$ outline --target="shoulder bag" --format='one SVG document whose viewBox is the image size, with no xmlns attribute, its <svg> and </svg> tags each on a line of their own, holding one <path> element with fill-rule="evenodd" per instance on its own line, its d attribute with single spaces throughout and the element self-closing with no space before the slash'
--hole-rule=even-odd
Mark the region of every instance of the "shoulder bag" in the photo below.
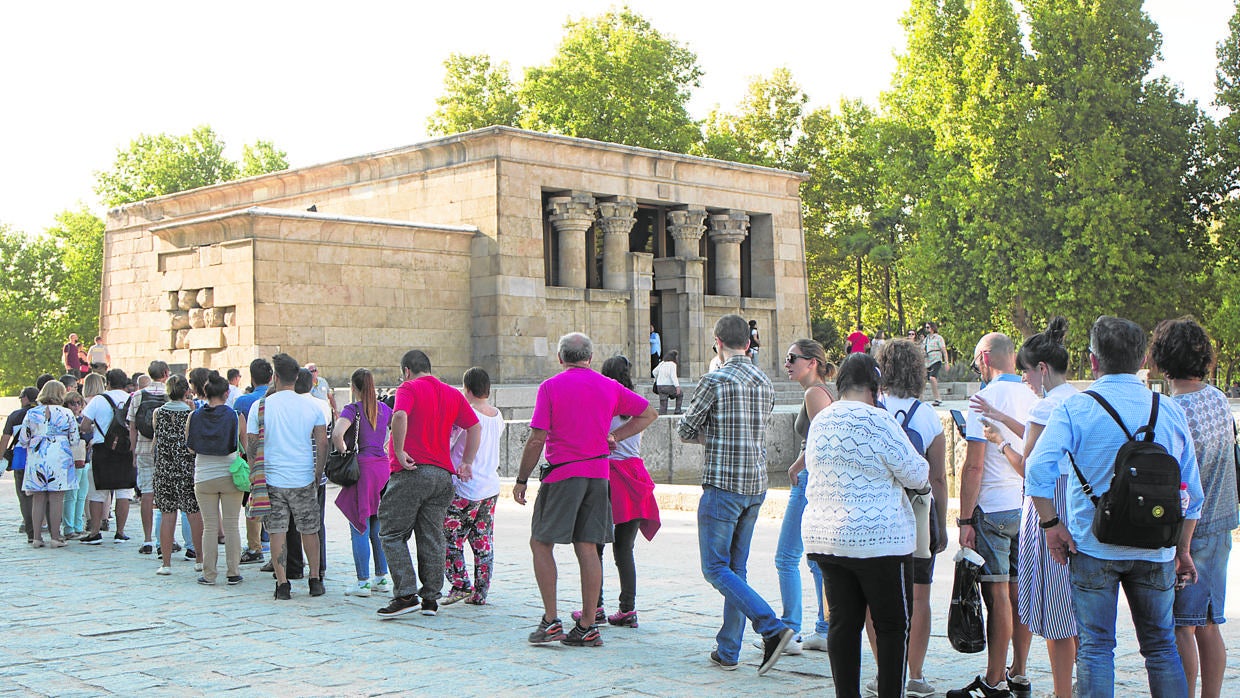
<svg viewBox="0 0 1240 698">
<path fill-rule="evenodd" d="M 352 448 L 342 453 L 333 449 L 326 458 L 325 473 L 330 481 L 343 487 L 354 486 L 360 478 L 360 466 L 358 462 L 358 439 L 360 432 L 361 405 L 358 404 L 353 424 L 354 436 Z"/>
</svg>

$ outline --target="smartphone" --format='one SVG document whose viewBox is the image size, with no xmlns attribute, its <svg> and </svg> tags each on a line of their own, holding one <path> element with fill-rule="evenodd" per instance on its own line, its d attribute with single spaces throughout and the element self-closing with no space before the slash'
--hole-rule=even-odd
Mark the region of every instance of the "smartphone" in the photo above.
<svg viewBox="0 0 1240 698">
<path fill-rule="evenodd" d="M 966 438 L 966 423 L 965 418 L 961 411 L 951 408 L 950 413 L 959 433 L 962 438 Z"/>
</svg>

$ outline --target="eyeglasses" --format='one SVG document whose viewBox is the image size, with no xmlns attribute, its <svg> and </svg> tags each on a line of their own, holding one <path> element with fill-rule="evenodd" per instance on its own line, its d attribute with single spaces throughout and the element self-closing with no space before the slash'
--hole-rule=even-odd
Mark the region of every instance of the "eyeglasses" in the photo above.
<svg viewBox="0 0 1240 698">
<path fill-rule="evenodd" d="M 812 357 L 794 353 L 789 353 L 786 357 L 785 364 L 790 365 L 794 363 L 798 359 L 809 361 L 815 359 Z"/>
<path fill-rule="evenodd" d="M 988 354 L 990 350 L 984 350 L 976 355 L 970 365 L 970 369 L 973 374 L 981 378 L 981 370 L 978 363 L 981 358 Z"/>
</svg>

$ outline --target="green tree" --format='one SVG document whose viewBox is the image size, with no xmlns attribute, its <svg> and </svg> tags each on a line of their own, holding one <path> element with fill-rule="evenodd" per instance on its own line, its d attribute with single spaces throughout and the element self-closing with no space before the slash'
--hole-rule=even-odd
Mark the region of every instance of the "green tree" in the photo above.
<svg viewBox="0 0 1240 698">
<path fill-rule="evenodd" d="M 66 335 L 64 331 L 67 314 L 60 292 L 65 286 L 66 275 L 56 240 L 47 236 L 28 236 L 0 224 L 0 393 L 11 395 L 23 386 L 33 384 L 34 378 L 44 372 L 60 370 L 60 350 Z"/>
<path fill-rule="evenodd" d="M 520 121 L 524 127 L 567 135 L 685 153 L 700 139 L 700 132 L 687 113 L 691 87 L 696 87 L 702 74 L 693 51 L 660 33 L 646 19 L 625 7 L 597 17 L 569 21 L 557 52 L 548 65 L 527 69 L 518 95 L 525 112 Z"/>
<path fill-rule="evenodd" d="M 65 324 L 61 329 L 64 335 L 74 331 L 89 340 L 98 329 L 101 291 L 104 221 L 81 205 L 77 210 L 65 210 L 56 216 L 56 225 L 45 231 L 56 244 L 58 259 L 63 271 L 63 281 L 57 292 L 64 315 Z"/>
<path fill-rule="evenodd" d="M 428 119 L 427 130 L 430 135 L 446 135 L 494 125 L 516 126 L 520 123 L 521 110 L 516 88 L 511 80 L 508 62 L 495 62 L 486 54 L 470 55 L 452 53 L 445 62 L 444 93 L 436 99 L 437 109 Z"/>
<path fill-rule="evenodd" d="M 239 168 L 239 176 L 248 177 L 284 170 L 289 168 L 287 153 L 279 149 L 271 142 L 259 139 L 252 145 L 244 145 L 242 159 Z"/>
<path fill-rule="evenodd" d="M 787 68 L 778 68 L 768 77 L 756 77 L 750 82 L 747 93 L 735 114 L 724 113 L 717 108 L 713 110 L 703 125 L 703 141 L 693 150 L 696 154 L 719 159 L 795 170 L 799 166 L 794 157 L 794 146 L 801 133 L 801 125 L 804 109 L 809 100 Z"/>
<path fill-rule="evenodd" d="M 1232 381 L 1240 355 L 1240 2 L 1236 2 L 1236 10 L 1229 22 L 1229 34 L 1217 47 L 1216 96 L 1215 103 L 1224 113 L 1214 133 L 1215 195 L 1212 200 L 1213 238 L 1219 250 L 1218 263 L 1208 270 L 1210 287 L 1209 302 L 1204 304 L 1203 319 L 1217 346 L 1220 363 L 1225 365 L 1223 380 Z"/>
</svg>

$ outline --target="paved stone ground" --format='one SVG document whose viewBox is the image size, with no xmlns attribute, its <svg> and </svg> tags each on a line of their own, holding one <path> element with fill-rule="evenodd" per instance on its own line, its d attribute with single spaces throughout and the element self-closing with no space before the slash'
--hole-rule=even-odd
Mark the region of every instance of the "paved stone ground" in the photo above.
<svg viewBox="0 0 1240 698">
<path fill-rule="evenodd" d="M 530 509 L 504 499 L 498 512 L 496 573 L 488 607 L 452 605 L 433 618 L 411 615 L 379 622 L 374 613 L 386 600 L 345 597 L 342 592 L 354 577 L 344 521 L 329 500 L 328 595 L 309 599 L 304 582 L 295 582 L 292 602 L 272 601 L 273 581 L 254 565 L 242 567 L 246 581 L 238 586 L 199 587 L 191 562 L 177 560 L 172 577 L 155 576 L 156 560 L 136 553 L 141 527 L 130 524 L 131 543 L 93 547 L 72 543 L 65 549 L 30 549 L 21 533 L 10 479 L 0 480 L 0 633 L 0 693 L 19 695 L 312 695 L 387 695 L 431 691 L 453 695 L 696 695 L 799 694 L 832 689 L 826 653 L 785 657 L 767 677 L 756 677 L 760 650 L 746 646 L 739 671 L 723 673 L 708 662 L 722 600 L 700 577 L 693 513 L 666 511 L 663 529 L 652 544 L 638 539 L 640 629 L 605 629 L 602 648 L 532 647 L 524 641 L 540 613 L 526 544 Z M 944 636 L 951 577 L 950 550 L 941 557 L 935 582 L 933 631 L 926 675 L 941 691 L 963 685 L 983 667 L 984 655 L 963 656 L 952 651 Z M 779 601 L 772 559 L 779 520 L 765 517 L 757 527 L 750 567 L 750 582 L 770 600 Z M 1144 673 L 1125 609 L 1121 608 L 1118 695 L 1145 696 Z M 562 617 L 569 617 L 578 577 L 570 549 L 560 548 Z M 1051 687 L 1044 645 L 1034 644 L 1031 673 L 1036 696 Z M 1231 660 L 1224 695 L 1240 692 L 1240 661 Z M 1240 631 L 1230 622 L 1224 632 L 1230 647 L 1240 647 Z M 610 599 L 618 591 L 610 561 L 605 569 Z M 1240 566 L 1233 555 L 1232 579 L 1240 579 Z M 1227 616 L 1237 618 L 1235 604 L 1229 604 Z M 865 678 L 874 674 L 868 657 Z"/>
</svg>

